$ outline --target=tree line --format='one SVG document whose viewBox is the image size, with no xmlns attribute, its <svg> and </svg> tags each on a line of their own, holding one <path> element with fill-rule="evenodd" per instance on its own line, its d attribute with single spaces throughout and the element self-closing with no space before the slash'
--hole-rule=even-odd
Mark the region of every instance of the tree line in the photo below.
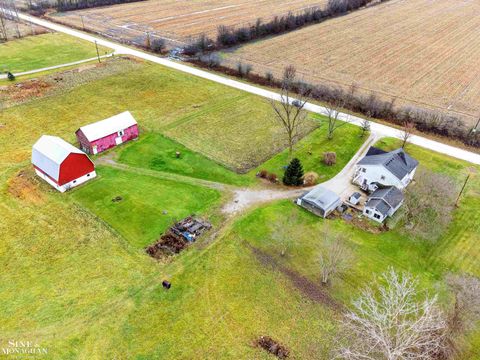
<svg viewBox="0 0 480 360">
<path fill-rule="evenodd" d="M 455 115 L 447 111 L 424 108 L 413 105 L 407 105 L 397 106 L 395 97 L 390 100 L 382 100 L 373 92 L 368 94 L 359 91 L 357 86 L 353 84 L 347 89 L 338 86 L 321 84 L 312 84 L 299 80 L 289 82 L 289 91 L 293 94 L 302 98 L 307 93 L 309 98 L 328 103 L 331 110 L 329 117 L 335 128 L 336 118 L 341 110 L 345 109 L 362 114 L 370 118 L 382 119 L 405 128 L 406 124 L 422 132 L 429 133 L 458 140 L 469 146 L 480 147 L 480 118 L 474 126 L 467 123 L 464 118 L 459 115 Z M 266 72 L 263 76 L 253 73 L 253 66 L 249 64 L 239 63 L 235 69 L 231 69 L 222 65 L 222 59 L 215 53 L 200 55 L 197 62 L 204 66 L 224 72 L 230 75 L 235 75 L 243 78 L 247 78 L 257 83 L 284 89 L 284 79 L 276 79 L 270 71 Z"/>
<path fill-rule="evenodd" d="M 264 23 L 259 17 L 254 24 L 250 24 L 242 27 L 230 27 L 222 25 L 218 27 L 216 41 L 204 35 L 202 35 L 184 48 L 187 55 L 193 55 L 199 52 L 210 51 L 235 46 L 272 35 L 276 35 L 298 29 L 308 25 L 319 23 L 332 17 L 338 16 L 365 6 L 373 2 L 383 2 L 388 0 L 329 0 L 324 9 L 317 7 L 312 7 L 296 14 L 290 12 L 283 16 L 276 16 L 270 21 Z"/>
<path fill-rule="evenodd" d="M 43 14 L 48 8 L 53 8 L 60 12 L 70 11 L 96 7 L 113 5 L 133 2 L 142 1 L 146 0 L 58 0 L 54 2 L 47 1 L 29 2 L 28 6 L 30 10 L 36 14 Z"/>
</svg>

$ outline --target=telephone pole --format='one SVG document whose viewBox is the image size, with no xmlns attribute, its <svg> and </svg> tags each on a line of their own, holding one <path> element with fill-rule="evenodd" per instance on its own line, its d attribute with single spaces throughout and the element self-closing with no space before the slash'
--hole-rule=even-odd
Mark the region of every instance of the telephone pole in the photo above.
<svg viewBox="0 0 480 360">
<path fill-rule="evenodd" d="M 460 200 L 462 195 L 463 194 L 467 184 L 470 178 L 471 174 L 468 174 L 467 178 L 466 179 L 458 196 L 456 201 L 455 206 L 458 207 L 459 205 Z"/>
<path fill-rule="evenodd" d="M 99 53 L 98 44 L 96 40 L 95 39 L 95 43 L 97 55 L 98 60 L 99 64 L 101 62 Z"/>
</svg>

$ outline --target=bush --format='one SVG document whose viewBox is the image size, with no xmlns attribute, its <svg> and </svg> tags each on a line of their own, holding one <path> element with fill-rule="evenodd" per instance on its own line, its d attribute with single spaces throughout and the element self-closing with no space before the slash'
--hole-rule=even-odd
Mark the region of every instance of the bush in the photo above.
<svg viewBox="0 0 480 360">
<path fill-rule="evenodd" d="M 266 79 L 268 83 L 272 84 L 274 81 L 274 76 L 272 72 L 271 71 L 267 71 L 265 74 L 265 79 Z"/>
<path fill-rule="evenodd" d="M 204 64 L 210 68 L 214 68 L 220 66 L 222 61 L 221 57 L 217 54 L 216 53 L 212 53 L 210 54 L 202 55 L 199 60 Z"/>
<path fill-rule="evenodd" d="M 164 39 L 160 38 L 155 38 L 151 40 L 150 49 L 156 53 L 162 53 L 166 48 L 166 42 Z"/>
<path fill-rule="evenodd" d="M 259 174 L 258 172 L 258 177 L 263 178 L 267 178 L 268 174 L 268 171 L 266 170 L 260 170 Z"/>
<path fill-rule="evenodd" d="M 273 183 L 277 183 L 278 182 L 278 178 L 276 174 L 274 173 L 269 173 L 267 176 L 267 180 L 268 180 Z"/>
<path fill-rule="evenodd" d="M 331 166 L 336 164 L 336 153 L 334 152 L 325 152 L 323 155 L 323 161 L 327 166 Z"/>
<path fill-rule="evenodd" d="M 245 78 L 243 77 L 248 77 L 252 70 L 253 70 L 253 66 L 249 64 L 243 64 L 242 62 L 238 62 L 236 68 L 237 68 L 237 72 L 240 77 Z"/>
<path fill-rule="evenodd" d="M 306 186 L 313 186 L 317 184 L 319 179 L 319 175 L 315 172 L 311 171 L 306 173 L 303 178 L 303 184 Z"/>
<path fill-rule="evenodd" d="M 56 10 L 60 12 L 90 8 L 119 4 L 126 3 L 141 1 L 146 1 L 144 0 L 57 0 L 54 4 L 50 4 L 50 2 L 43 2 L 49 6 L 53 6 Z"/>
<path fill-rule="evenodd" d="M 7 72 L 7 76 L 8 80 L 13 81 L 16 79 L 15 75 L 13 73 L 9 72 Z"/>
<path fill-rule="evenodd" d="M 290 162 L 290 163 L 287 168 L 284 175 L 283 179 L 283 183 L 288 186 L 301 186 L 303 183 L 303 174 L 304 176 L 303 168 L 299 159 L 295 158 Z"/>
</svg>

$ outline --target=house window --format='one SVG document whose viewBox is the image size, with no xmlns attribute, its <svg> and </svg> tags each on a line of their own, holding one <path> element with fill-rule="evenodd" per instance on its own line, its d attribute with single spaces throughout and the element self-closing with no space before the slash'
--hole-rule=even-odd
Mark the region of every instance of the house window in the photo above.
<svg viewBox="0 0 480 360">
<path fill-rule="evenodd" d="M 368 209 L 365 210 L 366 214 L 370 214 L 370 210 Z"/>
<path fill-rule="evenodd" d="M 118 136 L 124 136 L 124 130 L 120 130 L 119 132 L 118 130 Z"/>
<path fill-rule="evenodd" d="M 363 168 L 360 170 L 364 173 L 366 173 L 366 169 L 364 168 Z"/>
<path fill-rule="evenodd" d="M 381 177 L 381 180 L 385 180 L 385 176 L 383 174 Z"/>
<path fill-rule="evenodd" d="M 374 214 L 374 216 L 376 219 L 380 219 L 382 217 L 380 215 L 376 214 Z"/>
<path fill-rule="evenodd" d="M 87 174 L 87 177 L 90 177 L 90 174 Z"/>
<path fill-rule="evenodd" d="M 74 180 L 73 183 L 75 184 L 77 181 L 78 180 Z"/>
</svg>

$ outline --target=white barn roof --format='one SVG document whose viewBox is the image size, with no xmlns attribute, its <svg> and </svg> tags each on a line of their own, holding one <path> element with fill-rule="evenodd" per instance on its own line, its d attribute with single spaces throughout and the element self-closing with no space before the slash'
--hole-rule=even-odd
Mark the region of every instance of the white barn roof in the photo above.
<svg viewBox="0 0 480 360">
<path fill-rule="evenodd" d="M 73 153 L 84 154 L 83 152 L 60 138 L 53 136 L 44 135 L 33 145 L 32 152 L 32 164 L 34 165 L 55 180 L 58 181 L 59 178 L 60 166 L 69 154 Z"/>
<path fill-rule="evenodd" d="M 84 126 L 80 128 L 80 129 L 87 139 L 87 140 L 91 142 L 125 129 L 137 124 L 136 120 L 133 117 L 129 111 L 124 112 L 116 115 L 101 121 Z"/>
</svg>

